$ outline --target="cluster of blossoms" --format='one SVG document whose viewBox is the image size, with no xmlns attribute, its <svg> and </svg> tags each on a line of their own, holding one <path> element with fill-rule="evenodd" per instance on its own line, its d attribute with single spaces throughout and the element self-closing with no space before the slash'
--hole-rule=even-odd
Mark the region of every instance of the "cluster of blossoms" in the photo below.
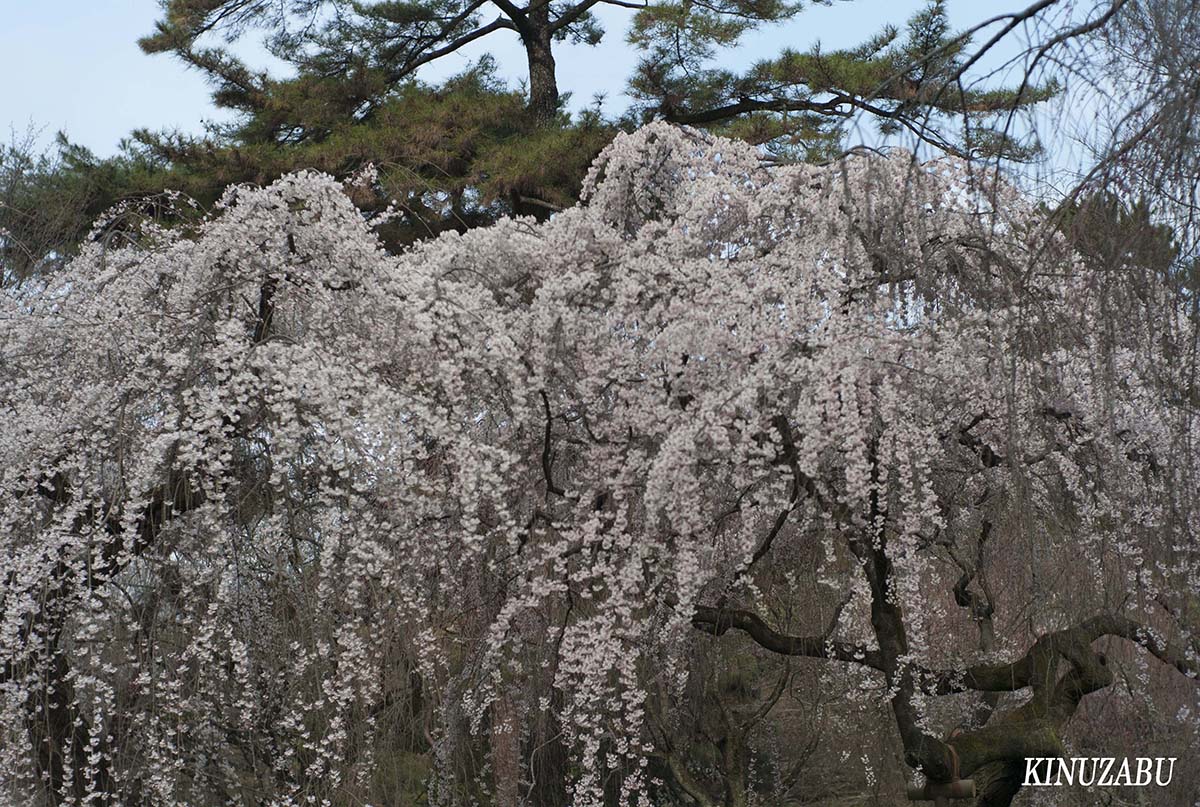
<svg viewBox="0 0 1200 807">
<path fill-rule="evenodd" d="M 212 216 L 194 227 L 144 228 L 118 247 L 93 243 L 42 291 L 0 300 L 0 787 L 19 796 L 50 788 L 60 804 L 352 804 L 369 793 L 395 688 L 417 675 L 442 716 L 427 732 L 439 761 L 430 798 L 455 800 L 455 732 L 495 725 L 497 708 L 520 715 L 551 709 L 574 759 L 573 804 L 647 803 L 647 692 L 678 680 L 696 608 L 743 587 L 781 511 L 794 518 L 794 545 L 828 556 L 831 580 L 843 537 L 887 534 L 913 662 L 942 667 L 975 648 L 937 643 L 939 601 L 927 593 L 949 576 L 930 549 L 974 540 L 984 519 L 1008 523 L 1014 545 L 1073 546 L 1072 562 L 1099 575 L 1117 558 L 1141 592 L 1197 583 L 1193 535 L 1194 412 L 1172 405 L 1195 334 L 1150 283 L 1136 297 L 1117 280 L 1097 276 L 1048 229 L 1032 204 L 1002 183 L 981 183 L 954 160 L 919 165 L 910 154 L 852 154 L 830 165 L 764 168 L 752 147 L 658 124 L 618 138 L 595 163 L 581 204 L 542 223 L 514 219 L 388 255 L 335 181 L 314 173 L 291 174 L 264 188 L 232 187 Z M 853 574 L 839 636 L 873 649 L 867 587 Z"/>
</svg>

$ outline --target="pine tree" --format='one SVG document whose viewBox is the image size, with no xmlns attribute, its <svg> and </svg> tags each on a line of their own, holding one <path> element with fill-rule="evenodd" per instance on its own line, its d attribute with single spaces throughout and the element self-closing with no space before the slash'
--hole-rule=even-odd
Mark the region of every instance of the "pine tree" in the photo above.
<svg viewBox="0 0 1200 807">
<path fill-rule="evenodd" d="M 393 247 L 450 229 L 463 231 L 513 213 L 543 218 L 576 202 L 586 168 L 615 133 L 659 118 L 759 144 L 779 159 L 825 159 L 841 151 L 848 126 L 864 119 L 877 121 L 883 136 L 905 132 L 952 154 L 1030 156 L 1012 137 L 987 129 L 989 116 L 1034 104 L 1055 92 L 1052 84 L 982 91 L 963 89 L 971 38 L 951 31 L 943 0 L 934 0 L 902 30 L 888 26 L 854 49 L 786 51 L 739 74 L 720 66 L 725 49 L 756 28 L 794 18 L 803 4 L 781 0 L 662 0 L 640 5 L 621 0 L 581 0 L 575 3 L 499 0 L 165 0 L 163 17 L 140 45 L 149 53 L 171 53 L 210 78 L 215 105 L 237 113 L 230 124 L 212 124 L 204 135 L 136 130 L 115 159 L 101 159 L 63 140 L 60 155 L 0 215 L 10 244 L 39 243 L 48 237 L 56 256 L 67 255 L 86 233 L 46 221 L 45 194 L 83 200 L 82 222 L 123 200 L 151 197 L 168 187 L 210 205 L 230 183 L 266 184 L 290 171 L 313 168 L 344 178 L 373 163 L 378 181 L 355 191 L 355 201 L 368 216 L 394 208 L 399 214 L 381 232 Z M 629 40 L 643 55 L 627 86 L 635 104 L 615 119 L 602 117 L 599 108 L 569 114 L 557 79 L 554 47 L 565 39 L 596 44 L 605 35 L 593 13 L 601 5 L 630 9 Z M 505 85 L 489 55 L 437 85 L 423 80 L 421 69 L 499 31 L 516 32 L 526 48 L 527 87 L 522 92 Z M 236 40 L 259 34 L 270 52 L 291 67 L 285 77 L 253 69 L 236 55 Z M 34 266 L 49 252 L 19 261 Z"/>
<path fill-rule="evenodd" d="M 655 118 L 716 129 L 757 142 L 802 149 L 803 157 L 825 152 L 839 141 L 845 121 L 862 114 L 878 119 L 886 132 L 905 129 L 950 151 L 1004 150 L 1016 156 L 1012 142 L 978 127 L 980 117 L 1045 100 L 1055 87 L 967 90 L 959 83 L 970 38 L 952 31 L 943 0 L 933 0 L 901 30 L 891 25 L 852 49 L 824 52 L 819 46 L 805 52 L 790 49 L 739 74 L 719 66 L 721 52 L 755 29 L 794 18 L 806 4 L 781 0 L 658 0 L 639 4 L 620 0 L 585 0 L 563 3 L 540 0 L 435 0 L 352 2 L 337 0 L 168 0 L 155 33 L 139 43 L 147 53 L 172 53 L 212 78 L 217 104 L 244 112 L 254 123 L 238 132 L 280 143 L 322 138 L 340 120 L 366 121 L 423 68 L 499 31 L 515 32 L 525 48 L 529 111 L 540 126 L 560 123 L 562 101 L 553 47 L 565 39 L 596 45 L 605 34 L 593 12 L 604 5 L 632 10 L 628 40 L 644 54 L 628 85 L 637 102 L 629 116 L 641 123 Z M 227 47 L 204 46 L 215 34 L 235 39 L 254 30 L 264 32 L 266 49 L 295 69 L 296 77 L 283 83 L 250 69 Z M 941 131 L 949 116 L 973 118 L 958 138 Z"/>
</svg>

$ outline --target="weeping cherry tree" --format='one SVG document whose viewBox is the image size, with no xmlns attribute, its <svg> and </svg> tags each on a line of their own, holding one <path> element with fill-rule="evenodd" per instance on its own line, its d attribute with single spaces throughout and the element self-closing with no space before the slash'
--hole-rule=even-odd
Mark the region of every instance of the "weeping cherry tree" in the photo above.
<svg viewBox="0 0 1200 807">
<path fill-rule="evenodd" d="M 68 805 L 382 804 L 377 773 L 388 764 L 388 716 L 415 679 L 435 719 L 420 728 L 434 759 L 425 798 L 445 805 L 487 796 L 488 770 L 464 771 L 457 749 L 491 731 L 491 767 L 499 772 L 505 731 L 519 750 L 536 715 L 550 715 L 570 760 L 561 773 L 573 805 L 648 804 L 665 788 L 659 698 L 687 685 L 689 647 L 732 642 L 855 677 L 864 731 L 888 733 L 916 777 L 977 780 L 980 804 L 1007 805 L 1020 787 L 1026 757 L 1061 755 L 1065 729 L 1090 694 L 1111 687 L 1113 651 L 1194 679 L 1200 662 L 1182 596 L 1198 587 L 1196 323 L 1153 270 L 1101 271 L 1078 254 L 1037 204 L 1002 179 L 949 158 L 921 164 L 910 153 L 855 152 L 825 166 L 764 166 L 755 147 L 657 123 L 615 140 L 592 167 L 582 203 L 543 222 L 518 218 L 388 254 L 338 182 L 306 171 L 263 187 L 233 186 L 202 223 L 168 229 L 151 224 L 90 245 L 45 286 L 10 289 L 0 304 L 0 786 L 10 800 Z M 819 565 L 821 596 L 838 605 L 829 624 L 779 625 L 763 601 L 764 582 L 803 562 Z M 702 804 L 687 759 L 672 760 L 676 786 Z"/>
</svg>

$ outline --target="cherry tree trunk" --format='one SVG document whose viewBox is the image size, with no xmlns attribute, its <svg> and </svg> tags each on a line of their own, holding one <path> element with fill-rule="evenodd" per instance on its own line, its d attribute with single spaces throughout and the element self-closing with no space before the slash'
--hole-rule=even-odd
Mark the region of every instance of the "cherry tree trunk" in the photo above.
<svg viewBox="0 0 1200 807">
<path fill-rule="evenodd" d="M 520 789 L 521 765 L 519 725 L 515 707 L 510 697 L 502 696 L 492 706 L 492 734 L 491 743 L 494 785 L 496 804 L 511 805 L 517 806 L 520 802 Z"/>
</svg>

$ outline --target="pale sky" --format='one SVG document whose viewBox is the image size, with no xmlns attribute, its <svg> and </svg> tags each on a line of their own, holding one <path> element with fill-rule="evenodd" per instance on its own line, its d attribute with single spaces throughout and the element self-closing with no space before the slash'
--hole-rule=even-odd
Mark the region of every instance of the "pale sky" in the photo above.
<svg viewBox="0 0 1200 807">
<path fill-rule="evenodd" d="M 121 138 L 137 127 L 200 132 L 204 121 L 226 119 L 211 103 L 204 78 L 167 55 L 145 56 L 136 45 L 138 37 L 151 32 L 159 11 L 159 0 L 0 0 L 0 126 L 7 141 L 10 129 L 19 135 L 34 126 L 45 144 L 61 129 L 73 140 L 102 155 L 114 153 Z M 730 66 L 741 67 L 778 53 L 783 46 L 804 49 L 819 41 L 829 49 L 857 44 L 888 23 L 902 25 L 923 3 L 919 0 L 855 0 L 808 8 L 789 23 L 753 34 L 738 48 L 722 57 Z M 637 60 L 637 53 L 623 41 L 629 14 L 610 7 L 601 15 L 608 33 L 599 47 L 557 45 L 560 90 L 572 92 L 571 106 L 576 109 L 590 104 L 595 92 L 607 94 L 606 113 L 614 114 L 626 108 L 623 87 Z M 472 50 L 446 58 L 421 76 L 432 79 L 458 71 L 472 58 L 486 51 L 496 55 L 502 73 L 514 83 L 524 74 L 524 56 L 513 34 L 501 31 L 479 42 Z M 960 29 L 1026 4 L 1018 0 L 950 0 L 948 6 L 953 24 Z M 258 49 L 242 49 L 257 64 L 267 64 Z"/>
</svg>

